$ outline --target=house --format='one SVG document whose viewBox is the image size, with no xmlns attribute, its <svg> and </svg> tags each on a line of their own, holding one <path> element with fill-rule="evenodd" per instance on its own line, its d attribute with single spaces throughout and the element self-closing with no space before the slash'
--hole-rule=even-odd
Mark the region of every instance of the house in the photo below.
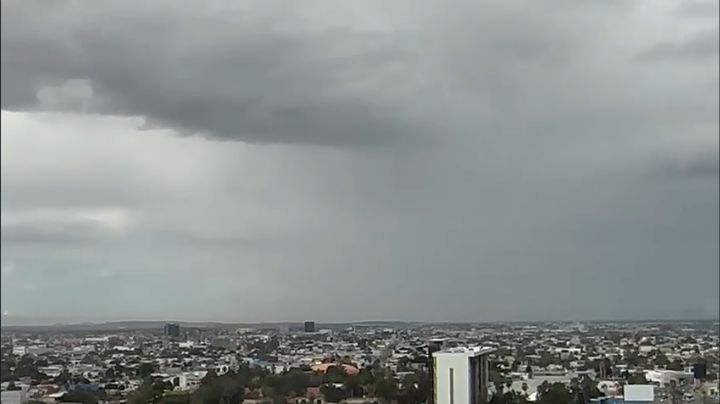
<svg viewBox="0 0 720 404">
<path fill-rule="evenodd" d="M 661 387 L 665 387 L 671 384 L 673 381 L 678 384 L 690 384 L 694 379 L 693 374 L 688 372 L 659 369 L 646 371 L 645 377 L 648 381 Z"/>
</svg>

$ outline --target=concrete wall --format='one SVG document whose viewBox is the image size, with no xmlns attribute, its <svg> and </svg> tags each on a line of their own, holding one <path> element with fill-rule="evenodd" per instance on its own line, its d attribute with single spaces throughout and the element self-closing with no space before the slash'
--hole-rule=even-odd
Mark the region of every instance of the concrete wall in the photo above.
<svg viewBox="0 0 720 404">
<path fill-rule="evenodd" d="M 469 375 L 469 359 L 467 355 L 463 353 L 440 353 L 435 355 L 435 404 L 474 404 L 475 393 L 471 391 L 471 385 Z"/>
</svg>

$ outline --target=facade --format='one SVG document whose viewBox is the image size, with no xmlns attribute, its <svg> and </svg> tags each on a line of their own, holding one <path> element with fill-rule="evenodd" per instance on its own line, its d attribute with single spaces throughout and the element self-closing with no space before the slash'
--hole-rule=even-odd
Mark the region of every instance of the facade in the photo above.
<svg viewBox="0 0 720 404">
<path fill-rule="evenodd" d="M 624 388 L 624 404 L 652 404 L 654 401 L 654 385 L 625 385 Z"/>
<path fill-rule="evenodd" d="M 180 335 L 180 328 L 179 324 L 175 323 L 166 323 L 164 327 L 164 334 L 169 337 L 174 338 L 178 338 Z"/>
<path fill-rule="evenodd" d="M 491 348 L 454 348 L 433 353 L 433 389 L 434 395 L 433 404 L 484 404 L 488 402 L 488 354 L 495 350 Z"/>
<path fill-rule="evenodd" d="M 434 381 L 434 373 L 435 369 L 434 364 L 434 353 L 439 351 L 443 348 L 444 340 L 440 339 L 432 339 L 428 344 L 428 362 L 427 366 L 430 379 Z M 428 396 L 428 404 L 435 404 L 435 383 L 433 382 L 430 386 L 430 390 Z"/>
<path fill-rule="evenodd" d="M 315 323 L 312 321 L 305 321 L 304 324 L 304 332 L 309 333 L 311 333 L 315 332 Z"/>
<path fill-rule="evenodd" d="M 660 387 L 667 387 L 673 382 L 679 385 L 682 384 L 690 384 L 694 381 L 694 376 L 692 373 L 688 372 L 660 369 L 650 370 L 645 372 L 645 377 L 648 382 L 658 385 Z"/>
<path fill-rule="evenodd" d="M 23 390 L 13 390 L 11 391 L 2 391 L 0 399 L 0 402 L 4 404 L 24 404 L 28 402 L 27 393 Z"/>
</svg>

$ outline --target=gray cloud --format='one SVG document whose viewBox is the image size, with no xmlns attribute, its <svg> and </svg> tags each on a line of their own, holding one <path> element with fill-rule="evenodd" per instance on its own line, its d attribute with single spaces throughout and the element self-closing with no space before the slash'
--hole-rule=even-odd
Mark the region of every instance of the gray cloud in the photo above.
<svg viewBox="0 0 720 404">
<path fill-rule="evenodd" d="M 695 18 L 717 19 L 720 11 L 719 4 L 717 1 L 684 1 L 679 4 L 678 10 L 679 14 L 684 17 Z"/>
<path fill-rule="evenodd" d="M 427 126 L 420 125 L 412 110 L 412 97 L 421 97 L 422 84 L 411 81 L 416 73 L 399 39 L 392 35 L 348 29 L 330 28 L 309 32 L 279 27 L 271 28 L 261 19 L 257 20 L 229 5 L 202 13 L 178 10 L 170 12 L 160 3 L 132 8 L 116 4 L 90 8 L 80 3 L 68 3 L 32 16 L 39 20 L 32 30 L 24 26 L 24 13 L 31 13 L 35 5 L 18 2 L 3 4 L 2 62 L 3 82 L 10 86 L 2 92 L 3 109 L 31 109 L 37 106 L 37 95 L 52 92 L 45 86 L 65 86 L 66 80 L 83 79 L 91 86 L 93 95 L 88 107 L 94 112 L 144 116 L 151 124 L 172 126 L 182 132 L 207 134 L 218 138 L 248 141 L 342 145 L 372 145 L 405 141 L 427 136 Z M 54 110 L 62 110 L 74 103 L 55 101 Z"/>
<path fill-rule="evenodd" d="M 720 160 L 717 152 L 712 151 L 708 151 L 679 161 L 668 162 L 665 166 L 666 171 L 672 175 L 681 177 L 694 178 L 707 178 L 717 180 L 720 173 Z"/>
<path fill-rule="evenodd" d="M 10 244 L 15 243 L 64 243 L 73 242 L 90 241 L 96 238 L 95 228 L 91 226 L 72 226 L 68 227 L 55 224 L 47 224 L 45 225 L 11 225 L 2 227 L 2 242 Z"/>
<path fill-rule="evenodd" d="M 2 159 L 3 263 L 43 298 L 30 301 L 20 291 L 4 286 L 1 306 L 18 315 L 39 316 L 49 301 L 100 319 L 132 316 L 142 308 L 142 317 L 250 321 L 315 319 L 321 321 L 392 318 L 453 321 L 659 317 L 682 314 L 715 315 L 718 305 L 718 190 L 717 186 L 718 68 L 710 35 L 697 36 L 718 24 L 708 18 L 686 18 L 679 5 L 650 2 L 500 1 L 480 4 L 470 0 L 367 2 L 212 2 L 207 7 L 169 2 L 2 2 Z M 590 304 L 587 289 L 605 292 L 604 305 Z M 319 296 L 345 305 L 317 305 Z M 66 238 L 83 242 L 38 242 Z M 113 274 L 110 289 L 101 274 Z"/>
<path fill-rule="evenodd" d="M 3 212 L 3 220 L 1 229 L 2 243 L 11 244 L 28 244 L 43 243 L 60 244 L 69 243 L 92 242 L 122 233 L 126 225 L 124 215 L 111 211 L 110 214 L 102 212 L 23 212 L 16 214 L 12 212 L 8 213 Z"/>
<path fill-rule="evenodd" d="M 716 28 L 697 35 L 690 39 L 684 42 L 665 42 L 657 44 L 639 56 L 641 60 L 675 60 L 679 61 L 708 58 L 717 58 L 720 46 L 718 35 L 718 28 Z"/>
</svg>

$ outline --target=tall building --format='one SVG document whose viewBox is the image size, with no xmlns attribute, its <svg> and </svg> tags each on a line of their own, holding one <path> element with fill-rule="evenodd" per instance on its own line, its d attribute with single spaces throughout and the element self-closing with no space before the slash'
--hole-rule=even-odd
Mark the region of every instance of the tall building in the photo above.
<svg viewBox="0 0 720 404">
<path fill-rule="evenodd" d="M 304 324 L 304 332 L 309 333 L 311 333 L 315 332 L 315 323 L 312 321 L 305 321 Z"/>
<path fill-rule="evenodd" d="M 444 341 L 443 339 L 439 339 L 431 339 L 428 344 L 428 373 L 430 380 L 434 380 L 434 353 L 439 351 L 443 348 Z M 435 398 L 434 383 L 431 383 L 429 392 L 428 397 L 428 404 L 435 404 Z"/>
<path fill-rule="evenodd" d="M 179 324 L 175 323 L 166 323 L 164 327 L 164 335 L 173 338 L 178 338 L 180 335 L 180 328 Z"/>
<path fill-rule="evenodd" d="M 486 404 L 488 400 L 488 354 L 495 350 L 491 348 L 475 348 L 454 348 L 433 353 L 433 378 L 434 404 Z"/>
</svg>

